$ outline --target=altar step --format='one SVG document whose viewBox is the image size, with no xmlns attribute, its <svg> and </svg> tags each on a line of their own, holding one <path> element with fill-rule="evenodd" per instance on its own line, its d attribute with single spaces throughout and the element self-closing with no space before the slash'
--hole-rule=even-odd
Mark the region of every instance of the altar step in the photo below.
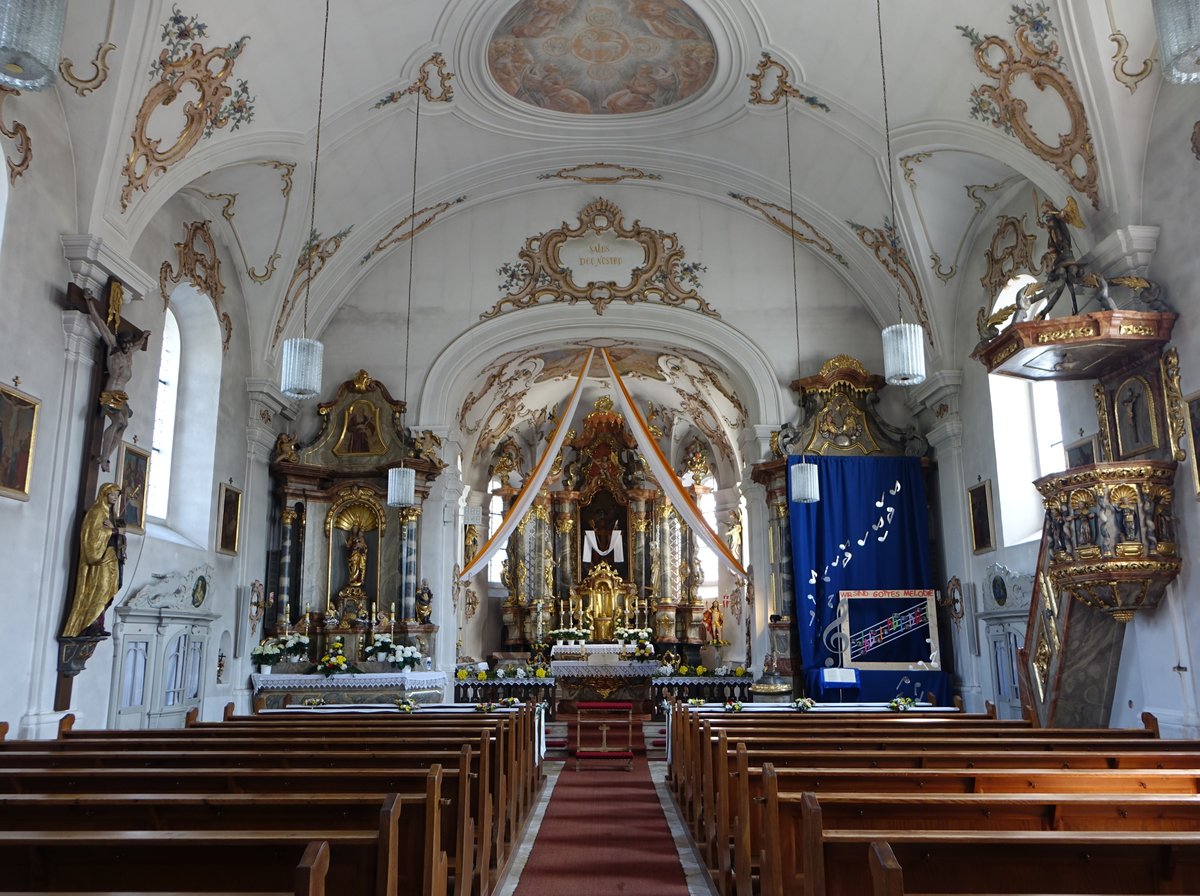
<svg viewBox="0 0 1200 896">
<path fill-rule="evenodd" d="M 664 722 L 634 717 L 634 752 L 644 754 L 649 761 L 662 761 L 666 759 L 666 727 Z M 574 749 L 575 737 L 574 732 L 575 716 L 560 714 L 557 720 L 546 724 L 546 759 L 565 761 Z"/>
</svg>

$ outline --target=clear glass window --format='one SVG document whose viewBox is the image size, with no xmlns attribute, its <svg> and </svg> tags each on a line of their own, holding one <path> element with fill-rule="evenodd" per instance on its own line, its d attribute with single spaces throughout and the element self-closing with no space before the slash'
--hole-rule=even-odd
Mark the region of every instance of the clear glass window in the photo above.
<svg viewBox="0 0 1200 896">
<path fill-rule="evenodd" d="M 165 315 L 159 371 L 148 483 L 147 514 L 153 518 L 166 519 L 168 511 L 179 382 L 180 356 L 180 333 L 175 314 L 168 308 Z"/>
</svg>

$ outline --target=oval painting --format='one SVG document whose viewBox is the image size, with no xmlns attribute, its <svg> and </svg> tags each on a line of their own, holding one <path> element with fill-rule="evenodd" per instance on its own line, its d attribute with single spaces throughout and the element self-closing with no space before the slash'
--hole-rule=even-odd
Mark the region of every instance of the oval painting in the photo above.
<svg viewBox="0 0 1200 896">
<path fill-rule="evenodd" d="M 700 91 L 712 79 L 716 58 L 711 34 L 694 11 L 681 0 L 521 0 L 505 15 L 488 45 L 488 68 L 499 86 L 517 100 L 544 110 L 581 115 L 634 114 L 659 110 L 682 102 Z"/>
</svg>

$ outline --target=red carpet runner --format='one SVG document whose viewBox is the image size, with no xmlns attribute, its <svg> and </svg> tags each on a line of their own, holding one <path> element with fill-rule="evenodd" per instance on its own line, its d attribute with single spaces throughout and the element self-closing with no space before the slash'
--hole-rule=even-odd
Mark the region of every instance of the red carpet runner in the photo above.
<svg viewBox="0 0 1200 896">
<path fill-rule="evenodd" d="M 608 764 L 587 763 L 577 772 L 571 758 L 562 771 L 546 809 L 534 846 L 514 893 L 521 896 L 688 896 L 685 876 L 643 754 L 635 755 L 633 771 L 609 770 Z"/>
</svg>

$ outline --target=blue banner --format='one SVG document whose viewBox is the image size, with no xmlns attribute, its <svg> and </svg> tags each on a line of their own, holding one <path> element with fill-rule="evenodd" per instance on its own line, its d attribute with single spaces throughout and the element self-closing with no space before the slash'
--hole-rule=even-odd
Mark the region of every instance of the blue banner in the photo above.
<svg viewBox="0 0 1200 896">
<path fill-rule="evenodd" d="M 795 595 L 795 615 L 807 692 L 820 700 L 825 693 L 819 670 L 841 665 L 842 631 L 838 595 L 841 590 L 929 589 L 934 587 L 928 535 L 928 509 L 919 458 L 906 457 L 817 457 L 805 458 L 818 466 L 820 500 L 807 505 L 789 501 Z M 860 689 L 836 695 L 849 701 L 888 701 L 897 696 L 921 697 L 932 690 L 938 703 L 947 702 L 946 675 L 920 664 L 907 671 L 862 670 Z M 789 459 L 789 470 L 802 459 L 795 455 Z"/>
</svg>

